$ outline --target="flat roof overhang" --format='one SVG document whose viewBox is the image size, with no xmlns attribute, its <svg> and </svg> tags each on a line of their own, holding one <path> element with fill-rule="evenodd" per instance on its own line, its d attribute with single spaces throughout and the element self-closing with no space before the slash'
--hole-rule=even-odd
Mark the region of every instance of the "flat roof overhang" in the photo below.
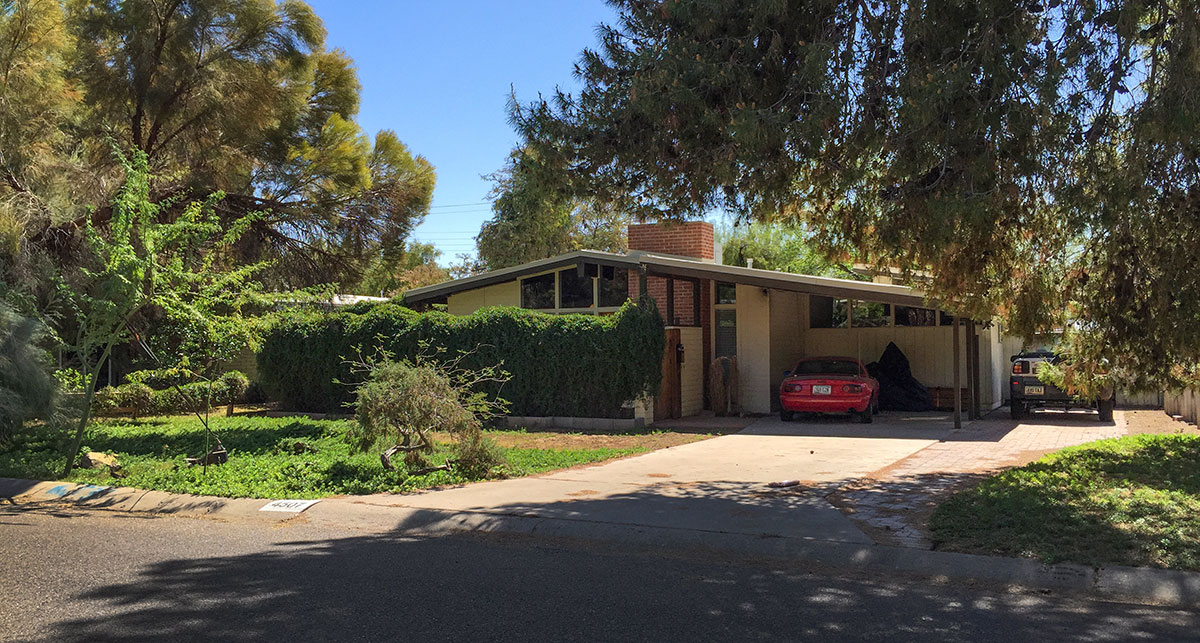
<svg viewBox="0 0 1200 643">
<path fill-rule="evenodd" d="M 905 286 L 785 273 L 767 270 L 698 262 L 655 255 L 643 255 L 640 262 L 647 266 L 648 275 L 668 278 L 679 277 L 706 279 L 837 298 L 867 300 L 914 307 L 929 307 L 923 294 Z"/>
<path fill-rule="evenodd" d="M 403 295 L 403 301 L 411 303 L 418 303 L 473 289 L 504 283 L 529 275 L 585 263 L 624 268 L 636 269 L 639 263 L 635 258 L 624 255 L 597 251 L 583 250 L 520 265 L 487 272 L 460 279 L 406 291 Z"/>
<path fill-rule="evenodd" d="M 928 307 L 923 293 L 906 286 L 786 273 L 775 271 L 710 263 L 686 258 L 635 251 L 627 255 L 587 250 L 581 250 L 545 259 L 408 291 L 404 295 L 404 302 L 421 303 L 461 292 L 516 280 L 526 276 L 585 263 L 638 270 L 644 266 L 648 275 L 682 280 L 705 279 L 838 298 L 866 300 L 915 307 Z"/>
</svg>

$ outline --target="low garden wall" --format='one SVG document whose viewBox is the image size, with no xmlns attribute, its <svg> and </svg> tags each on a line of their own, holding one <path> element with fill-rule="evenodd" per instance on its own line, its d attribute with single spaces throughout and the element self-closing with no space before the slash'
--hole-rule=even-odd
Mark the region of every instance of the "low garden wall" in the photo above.
<svg viewBox="0 0 1200 643">
<path fill-rule="evenodd" d="M 652 300 L 628 303 L 614 316 L 552 315 L 511 307 L 486 308 L 468 316 L 456 316 L 440 311 L 420 313 L 390 302 L 329 313 L 301 313 L 283 320 L 268 330 L 257 359 L 259 382 L 271 397 L 292 410 L 344 413 L 354 398 L 354 388 L 366 374 L 351 364 L 363 357 L 372 358 L 387 353 L 398 359 L 411 359 L 420 354 L 451 360 L 463 355 L 458 367 L 473 369 L 499 364 L 511 377 L 501 385 L 489 384 L 486 393 L 497 394 L 510 402 L 509 414 L 516 416 L 616 418 L 629 415 L 628 401 L 658 392 L 665 338 L 663 322 Z"/>
</svg>

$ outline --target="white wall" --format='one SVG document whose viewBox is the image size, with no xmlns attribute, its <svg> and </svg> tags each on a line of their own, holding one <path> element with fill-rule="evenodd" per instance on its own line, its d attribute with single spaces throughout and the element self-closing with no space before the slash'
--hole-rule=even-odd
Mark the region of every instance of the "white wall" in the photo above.
<svg viewBox="0 0 1200 643">
<path fill-rule="evenodd" d="M 749 413 L 770 413 L 773 397 L 771 371 L 771 311 L 770 298 L 762 288 L 738 284 L 736 288 L 737 326 L 737 356 L 741 411 Z"/>
<path fill-rule="evenodd" d="M 987 399 L 982 404 L 986 407 L 996 407 L 1002 404 L 1008 387 L 1008 377 L 1011 371 L 1011 365 L 1008 354 L 1004 353 L 1004 345 L 999 324 L 993 324 L 990 328 L 984 329 L 981 333 L 980 341 L 981 377 L 984 381 L 981 387 L 981 399 Z M 990 390 L 990 396 L 986 395 Z"/>
<path fill-rule="evenodd" d="M 520 285 L 518 281 L 512 281 L 465 291 L 450 295 L 447 300 L 447 312 L 456 315 L 469 315 L 481 308 L 495 306 L 521 306 Z"/>
</svg>

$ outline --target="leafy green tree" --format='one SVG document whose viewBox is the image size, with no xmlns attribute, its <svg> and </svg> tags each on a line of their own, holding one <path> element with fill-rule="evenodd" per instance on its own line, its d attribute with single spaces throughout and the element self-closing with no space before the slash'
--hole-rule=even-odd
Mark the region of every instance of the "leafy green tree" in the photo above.
<svg viewBox="0 0 1200 643">
<path fill-rule="evenodd" d="M 477 239 L 479 269 L 490 270 L 516 265 L 580 249 L 622 252 L 627 249 L 626 229 L 630 219 L 622 210 L 602 202 L 572 195 L 569 189 L 557 182 L 554 174 L 534 155 L 525 150 L 517 150 L 511 155 L 505 168 L 491 177 L 497 183 L 492 193 L 494 216 L 483 225 Z"/>
<path fill-rule="evenodd" d="M 29 211 L 40 212 L 49 207 L 48 198 L 55 195 L 51 185 L 56 175 L 64 170 L 62 157 L 66 136 L 62 126 L 78 103 L 78 95 L 66 77 L 68 44 L 69 40 L 61 7 L 57 0 L 15 0 L 0 5 L 0 186 L 0 207 L 10 218 Z"/>
<path fill-rule="evenodd" d="M 438 262 L 443 253 L 432 244 L 415 241 L 409 241 L 398 258 L 392 253 L 382 253 L 379 257 L 367 270 L 357 290 L 359 294 L 383 296 L 397 296 L 410 289 L 444 282 L 451 278 L 449 270 L 440 266 Z"/>
<path fill-rule="evenodd" d="M 84 177 L 70 154 L 70 138 L 64 126 L 79 107 L 79 95 L 66 76 L 70 40 L 58 0 L 15 0 L 0 4 L 0 298 L 25 314 L 35 314 L 46 303 L 37 297 L 51 292 L 38 286 L 52 281 L 52 266 L 26 238 L 35 231 L 71 198 L 71 184 L 81 183 Z"/>
<path fill-rule="evenodd" d="M 251 276 L 263 267 L 259 264 L 231 267 L 222 263 L 225 252 L 253 222 L 253 215 L 224 227 L 215 211 L 222 195 L 218 193 L 183 207 L 178 216 L 165 223 L 160 220 L 165 205 L 151 200 L 149 162 L 146 153 L 136 150 L 128 157 L 117 155 L 125 170 L 125 183 L 113 202 L 106 236 L 89 224 L 86 234 L 92 261 L 76 284 L 62 284 L 77 312 L 74 340 L 69 344 L 84 376 L 84 403 L 67 457 L 64 477 L 72 470 L 88 424 L 102 368 L 117 347 L 139 339 L 134 321 L 148 313 L 178 321 L 191 330 L 194 352 L 203 354 L 214 349 L 236 350 L 230 343 L 244 341 L 242 305 L 256 288 Z"/>
<path fill-rule="evenodd" d="M 262 212 L 231 251 L 241 263 L 274 260 L 262 277 L 283 288 L 330 282 L 353 286 L 381 253 L 401 251 L 410 230 L 427 213 L 436 176 L 427 160 L 410 152 L 390 130 L 368 138 L 356 122 L 360 88 L 352 62 L 342 51 L 324 49 L 325 28 L 307 4 L 294 0 L 145 0 L 133 3 L 102 0 L 16 0 L 0 5 L 0 211 L 0 238 L 12 228 L 59 266 L 72 270 L 86 254 L 78 234 L 87 221 L 102 228 L 113 214 L 109 205 L 123 169 L 112 160 L 106 140 L 147 154 L 154 179 L 150 191 L 155 200 L 175 204 L 163 209 L 163 218 L 177 217 L 186 204 L 220 190 L 227 195 L 215 208 L 226 225 L 252 212 Z M 2 213 L 5 204 L 19 208 L 16 226 Z"/>
<path fill-rule="evenodd" d="M 1190 0 L 1066 0 L 1040 3 L 1005 0 L 753 0 L 612 0 L 620 18 L 599 30 L 599 49 L 584 51 L 576 69 L 583 89 L 517 108 L 513 119 L 531 151 L 566 175 L 572 185 L 641 218 L 697 216 L 718 208 L 758 220 L 779 215 L 811 230 L 820 250 L 830 257 L 854 255 L 875 264 L 928 273 L 928 292 L 938 305 L 979 317 L 1000 314 L 1010 329 L 1027 336 L 1079 319 L 1094 338 L 1076 347 L 1089 353 L 1082 363 L 1123 362 L 1145 382 L 1180 383 L 1200 360 L 1200 281 L 1193 277 L 1200 251 L 1200 149 L 1195 144 L 1200 105 L 1200 6 Z"/>
<path fill-rule="evenodd" d="M 846 278 L 858 278 L 846 263 L 832 262 L 813 248 L 806 238 L 803 230 L 783 224 L 751 223 L 744 225 L 720 225 L 715 232 L 716 241 L 722 246 L 722 262 L 727 265 L 747 266 L 752 262 L 755 268 L 810 275 Z"/>
</svg>

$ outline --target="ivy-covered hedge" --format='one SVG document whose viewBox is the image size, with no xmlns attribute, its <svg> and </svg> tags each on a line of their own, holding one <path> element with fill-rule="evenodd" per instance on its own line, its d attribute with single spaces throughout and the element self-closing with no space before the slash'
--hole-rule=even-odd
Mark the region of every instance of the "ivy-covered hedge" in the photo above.
<svg viewBox="0 0 1200 643">
<path fill-rule="evenodd" d="M 268 331 L 258 355 L 258 379 L 270 396 L 291 410 L 345 412 L 363 375 L 347 363 L 358 356 L 371 357 L 386 349 L 399 359 L 417 355 L 423 342 L 444 349 L 446 358 L 468 353 L 458 366 L 470 369 L 499 364 L 512 378 L 499 388 L 499 395 L 510 402 L 510 414 L 536 416 L 619 417 L 624 404 L 647 393 L 657 394 L 661 376 L 661 360 L 665 343 L 663 323 L 652 299 L 637 303 L 629 302 L 613 316 L 568 315 L 558 316 L 512 307 L 487 308 L 465 317 L 438 311 L 420 313 L 393 303 L 379 303 L 360 312 L 302 313 L 282 320 Z"/>
</svg>

